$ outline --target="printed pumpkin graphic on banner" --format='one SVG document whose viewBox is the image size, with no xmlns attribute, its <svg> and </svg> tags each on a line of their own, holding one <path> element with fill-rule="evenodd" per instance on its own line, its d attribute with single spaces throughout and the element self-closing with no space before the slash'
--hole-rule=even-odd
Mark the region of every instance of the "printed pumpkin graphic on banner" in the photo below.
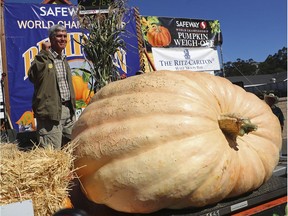
<svg viewBox="0 0 288 216">
<path fill-rule="evenodd" d="M 153 16 L 151 17 L 147 17 L 147 19 L 144 17 L 142 17 L 141 22 L 142 34 L 143 32 L 144 38 L 147 42 L 148 41 L 149 44 L 154 47 L 165 47 L 170 45 L 171 41 L 171 35 L 169 31 L 166 27 L 162 26 L 157 17 Z"/>
<path fill-rule="evenodd" d="M 17 124 L 19 128 L 19 132 L 29 131 L 33 131 L 36 130 L 36 126 L 35 122 L 34 115 L 33 111 L 25 111 L 21 116 L 16 122 L 16 124 Z"/>
<path fill-rule="evenodd" d="M 73 77 L 72 75 L 72 81 L 75 94 L 76 100 L 81 100 L 82 98 L 82 93 L 85 87 L 87 86 L 88 89 L 88 83 L 85 83 L 82 78 L 82 77 L 78 75 L 74 75 Z"/>
<path fill-rule="evenodd" d="M 90 75 L 89 73 L 85 72 L 83 72 L 81 76 L 77 71 L 73 71 L 74 75 L 72 77 L 72 81 L 76 99 L 76 108 L 79 109 L 84 108 L 89 104 L 90 100 L 93 96 L 94 95 L 94 91 L 89 87 Z"/>
</svg>

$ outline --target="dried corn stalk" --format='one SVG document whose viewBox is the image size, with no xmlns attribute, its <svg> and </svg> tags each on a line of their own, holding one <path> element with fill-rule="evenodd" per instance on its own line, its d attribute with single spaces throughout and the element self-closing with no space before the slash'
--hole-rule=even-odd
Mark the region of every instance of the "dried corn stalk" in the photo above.
<svg viewBox="0 0 288 216">
<path fill-rule="evenodd" d="M 91 73 L 92 77 L 94 80 L 94 91 L 97 91 L 109 83 L 117 80 L 121 79 L 120 75 L 114 63 L 114 54 L 121 48 L 125 49 L 126 45 L 122 37 L 121 39 L 121 34 L 125 32 L 125 24 L 126 24 L 123 20 L 124 16 L 127 11 L 126 2 L 125 0 L 114 0 L 110 5 L 106 14 L 100 11 L 93 14 L 81 14 L 81 7 L 79 6 L 79 10 L 78 18 L 80 22 L 80 27 L 83 31 L 83 36 L 81 41 L 75 41 L 81 45 L 90 68 L 90 71 L 82 68 L 78 69 L 83 71 Z"/>
</svg>

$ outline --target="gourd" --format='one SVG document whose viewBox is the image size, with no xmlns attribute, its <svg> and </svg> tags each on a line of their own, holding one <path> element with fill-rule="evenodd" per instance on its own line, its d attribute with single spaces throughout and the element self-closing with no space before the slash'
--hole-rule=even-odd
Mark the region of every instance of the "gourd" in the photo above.
<svg viewBox="0 0 288 216">
<path fill-rule="evenodd" d="M 75 164 L 82 185 L 87 197 L 93 202 L 106 205 L 116 210 L 124 212 L 143 213 L 154 212 L 162 208 L 179 209 L 187 207 L 201 207 L 218 202 L 226 198 L 235 197 L 256 189 L 269 179 L 278 162 L 281 145 L 281 128 L 278 120 L 272 112 L 268 105 L 252 93 L 248 92 L 224 78 L 215 76 L 202 72 L 180 71 L 156 71 L 110 83 L 95 94 L 90 103 L 85 109 L 74 126 L 72 134 L 73 140 L 79 143 L 74 153 L 76 157 Z"/>
<path fill-rule="evenodd" d="M 168 46 L 171 42 L 171 35 L 169 31 L 166 27 L 162 26 L 159 26 L 155 25 L 151 27 L 147 33 L 147 39 L 150 45 L 156 47 L 163 47 Z"/>
</svg>

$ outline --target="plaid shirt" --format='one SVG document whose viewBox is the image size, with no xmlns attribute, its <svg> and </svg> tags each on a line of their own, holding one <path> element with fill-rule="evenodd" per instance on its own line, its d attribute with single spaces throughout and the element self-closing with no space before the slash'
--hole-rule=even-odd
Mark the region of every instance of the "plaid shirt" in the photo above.
<svg viewBox="0 0 288 216">
<path fill-rule="evenodd" d="M 68 84 L 67 79 L 64 62 L 63 62 L 66 57 L 64 54 L 59 55 L 59 54 L 52 49 L 50 49 L 50 51 L 54 59 L 54 64 L 57 72 L 57 76 L 58 84 L 60 91 L 62 102 L 69 101 L 70 99 L 70 93 Z"/>
</svg>

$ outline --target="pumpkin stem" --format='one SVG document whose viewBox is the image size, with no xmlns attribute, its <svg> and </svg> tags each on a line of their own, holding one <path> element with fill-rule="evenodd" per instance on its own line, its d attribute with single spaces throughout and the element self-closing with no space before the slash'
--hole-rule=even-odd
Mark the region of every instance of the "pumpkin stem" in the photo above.
<svg viewBox="0 0 288 216">
<path fill-rule="evenodd" d="M 233 114 L 227 114 L 225 115 L 221 115 L 218 121 L 219 126 L 220 128 L 226 136 L 228 136 L 234 140 L 236 140 L 237 136 L 242 136 L 251 132 L 257 130 L 257 125 L 251 123 L 250 119 L 246 118 L 240 118 Z"/>
</svg>

